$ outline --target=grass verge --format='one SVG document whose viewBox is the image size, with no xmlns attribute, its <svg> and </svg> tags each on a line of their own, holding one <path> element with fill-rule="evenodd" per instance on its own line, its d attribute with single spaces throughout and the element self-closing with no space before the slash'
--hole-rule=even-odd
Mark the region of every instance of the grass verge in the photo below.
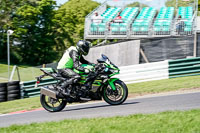
<svg viewBox="0 0 200 133">
<path fill-rule="evenodd" d="M 200 76 L 193 76 L 189 77 L 186 77 L 170 79 L 154 81 L 144 82 L 140 83 L 130 84 L 128 85 L 129 93 L 129 94 L 140 95 L 146 94 L 153 93 L 165 92 L 178 90 L 185 89 L 190 89 L 199 88 L 200 86 Z M 7 102 L 0 103 L 0 113 L 7 113 L 22 110 L 26 110 L 35 109 L 41 107 L 39 100 L 39 97 L 34 97 L 36 98 L 31 98 L 18 100 Z"/>
<path fill-rule="evenodd" d="M 0 114 L 4 114 L 6 113 L 18 111 L 25 110 L 30 110 L 40 108 L 41 106 L 39 97 L 35 97 L 33 98 L 21 99 L 12 101 L 4 102 L 0 103 Z"/>
<path fill-rule="evenodd" d="M 156 114 L 139 114 L 126 116 L 122 117 L 122 116 L 107 118 L 94 118 L 90 119 L 72 120 L 65 120 L 58 122 L 35 123 L 27 125 L 14 125 L 7 128 L 2 128 L 0 129 L 2 133 L 7 132 L 5 133 L 9 133 L 16 132 L 14 133 L 29 132 L 40 132 L 47 133 L 45 132 L 52 133 L 56 132 L 63 133 L 61 132 L 78 133 L 153 133 L 157 132 L 164 133 L 199 133 L 200 131 L 200 110 L 192 110 L 188 111 L 184 111 L 164 112 Z"/>
<path fill-rule="evenodd" d="M 154 93 L 165 92 L 178 90 L 183 89 L 191 89 L 200 88 L 200 76 L 192 76 L 188 77 L 184 77 L 168 79 L 153 81 L 139 83 L 131 84 L 127 85 L 129 89 L 129 93 L 143 94 L 144 93 Z"/>
<path fill-rule="evenodd" d="M 19 72 L 20 74 L 20 78 L 23 82 L 24 81 L 34 80 L 35 78 L 36 77 L 42 74 L 42 73 L 39 68 L 27 66 L 18 66 Z M 5 64 L 0 64 L 0 82 L 7 82 L 8 80 L 8 66 Z M 18 80 L 18 75 L 16 69 L 13 77 L 13 80 Z M 12 71 L 13 67 L 14 66 L 10 65 L 10 74 Z"/>
</svg>

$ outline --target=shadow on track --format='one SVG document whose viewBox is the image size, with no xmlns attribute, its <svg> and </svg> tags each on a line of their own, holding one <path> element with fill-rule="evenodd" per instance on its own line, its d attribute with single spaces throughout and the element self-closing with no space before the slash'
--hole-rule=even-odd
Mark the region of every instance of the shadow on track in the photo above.
<svg viewBox="0 0 200 133">
<path fill-rule="evenodd" d="M 140 102 L 128 102 L 124 103 L 120 105 L 107 105 L 109 104 L 105 105 L 99 105 L 88 107 L 83 107 L 72 109 L 67 109 L 60 112 L 63 112 L 72 111 L 83 110 L 96 108 L 100 108 L 111 107 L 123 106 L 133 104 L 137 104 Z"/>
</svg>

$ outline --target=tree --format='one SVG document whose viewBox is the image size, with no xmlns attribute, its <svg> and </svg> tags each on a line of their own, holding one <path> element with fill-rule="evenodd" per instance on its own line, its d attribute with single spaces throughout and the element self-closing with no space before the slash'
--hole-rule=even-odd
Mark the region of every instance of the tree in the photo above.
<svg viewBox="0 0 200 133">
<path fill-rule="evenodd" d="M 6 62 L 7 52 L 6 47 L 7 47 L 6 43 L 7 39 L 6 33 L 8 29 L 10 29 L 12 23 L 13 17 L 13 16 L 16 12 L 16 10 L 24 4 L 26 3 L 33 4 L 34 4 L 36 0 L 11 0 L 13 1 L 9 0 L 0 0 L 0 5 L 1 3 L 0 10 L 0 40 L 0 61 L 2 62 Z"/>
<path fill-rule="evenodd" d="M 184 6 L 183 7 L 189 6 L 193 6 L 194 4 L 193 5 L 194 1 L 194 0 L 185 1 L 181 0 L 177 0 L 178 5 L 177 3 L 178 7 Z M 169 0 L 167 1 L 166 1 L 165 5 L 168 7 L 172 7 L 176 8 L 176 0 Z"/>
<path fill-rule="evenodd" d="M 132 3 L 127 5 L 127 7 L 140 7 L 141 5 L 141 8 L 146 7 L 148 7 L 148 5 L 144 4 L 141 3 L 141 4 L 138 2 L 134 2 Z"/>
<path fill-rule="evenodd" d="M 84 20 L 86 15 L 87 15 L 95 8 L 100 4 L 91 0 L 70 0 L 56 10 L 55 9 L 56 4 L 54 0 L 14 0 L 16 1 L 3 0 L 2 6 L 0 9 L 0 15 L 4 15 L 0 21 L 0 39 L 4 40 L 0 42 L 0 50 L 4 52 L 0 52 L 0 59 L 6 59 L 6 30 L 10 29 L 14 30 L 11 40 L 14 40 L 14 45 L 11 46 L 11 51 L 13 56 L 11 58 L 11 62 L 30 65 L 36 65 L 44 63 L 48 63 L 59 59 L 65 49 L 70 46 L 75 44 L 78 40 L 83 39 L 84 27 Z M 5 7 L 10 7 L 8 9 Z"/>
<path fill-rule="evenodd" d="M 55 47 L 56 43 L 54 39 L 55 38 L 54 33 L 53 27 L 54 25 L 52 18 L 54 17 L 55 11 L 54 9 L 56 4 L 55 1 L 51 0 L 39 0 L 41 1 L 37 1 L 35 6 L 28 4 L 26 4 L 19 8 L 13 18 L 12 30 L 13 28 L 15 32 L 15 39 L 18 43 L 18 44 L 15 48 L 16 54 L 20 63 L 24 63 L 34 65 L 38 65 L 44 63 L 48 63 L 54 61 L 57 57 L 56 58 L 57 51 L 56 53 Z"/>
<path fill-rule="evenodd" d="M 54 20 L 56 25 L 55 28 L 56 30 L 57 28 L 56 35 L 56 42 L 63 46 L 59 47 L 61 48 L 65 48 L 68 47 L 72 45 L 75 45 L 78 40 L 83 39 L 84 31 L 84 27 L 85 19 L 86 15 L 87 15 L 99 5 L 98 3 L 91 0 L 70 0 L 63 5 L 56 11 L 55 18 Z"/>
</svg>

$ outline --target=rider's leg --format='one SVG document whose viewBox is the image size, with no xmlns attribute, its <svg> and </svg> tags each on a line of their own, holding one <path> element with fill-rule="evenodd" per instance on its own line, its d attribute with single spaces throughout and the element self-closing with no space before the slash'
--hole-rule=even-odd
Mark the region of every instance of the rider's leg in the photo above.
<svg viewBox="0 0 200 133">
<path fill-rule="evenodd" d="M 73 70 L 69 69 L 65 68 L 67 69 L 60 69 L 59 72 L 60 73 L 62 77 L 67 78 L 67 80 L 63 82 L 63 85 L 61 87 L 64 91 L 67 86 L 68 85 L 75 83 L 81 78 L 79 74 L 75 73 Z"/>
<path fill-rule="evenodd" d="M 63 77 L 70 78 L 69 80 L 68 78 L 68 81 L 64 82 L 65 83 L 61 86 L 63 89 L 64 91 L 65 89 L 64 88 L 68 85 L 70 80 L 71 83 L 70 84 L 71 84 L 75 83 L 81 79 L 81 76 L 70 69 L 64 69 L 63 71 L 63 68 L 60 72 Z M 91 100 L 88 95 L 83 94 L 80 98 L 83 100 Z M 68 94 L 69 96 L 69 92 L 65 92 L 67 96 Z M 72 83 L 71 81 L 72 79 Z"/>
</svg>

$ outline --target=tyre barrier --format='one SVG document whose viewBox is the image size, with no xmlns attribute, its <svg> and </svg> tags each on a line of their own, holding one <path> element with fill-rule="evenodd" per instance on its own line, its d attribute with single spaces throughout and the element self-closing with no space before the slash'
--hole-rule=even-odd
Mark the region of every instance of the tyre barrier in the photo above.
<svg viewBox="0 0 200 133">
<path fill-rule="evenodd" d="M 20 90 L 20 85 L 19 83 L 21 82 L 17 81 L 9 81 L 11 82 L 1 83 L 0 84 L 0 102 L 10 101 L 13 100 L 20 99 L 21 95 Z"/>
<path fill-rule="evenodd" d="M 18 81 L 11 81 L 7 83 L 7 101 L 16 100 L 16 99 L 20 99 L 20 82 Z"/>
<path fill-rule="evenodd" d="M 0 83 L 0 102 L 8 101 L 7 100 L 7 83 Z"/>
</svg>

